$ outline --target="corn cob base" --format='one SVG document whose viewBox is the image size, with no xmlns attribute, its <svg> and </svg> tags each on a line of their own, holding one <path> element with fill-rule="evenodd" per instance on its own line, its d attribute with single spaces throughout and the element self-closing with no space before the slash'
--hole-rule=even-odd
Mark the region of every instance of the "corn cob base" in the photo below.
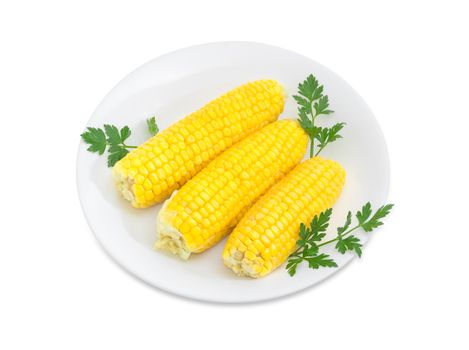
<svg viewBox="0 0 469 350">
<path fill-rule="evenodd" d="M 340 194 L 345 181 L 345 171 L 337 162 L 316 157 L 302 163 L 276 184 L 262 197 L 258 200 L 246 214 L 229 237 L 222 255 L 225 265 L 231 269 L 238 275 L 259 278 L 271 272 L 285 261 L 294 250 L 299 236 L 299 228 L 301 223 L 308 224 L 312 218 L 332 206 L 336 201 Z"/>
<path fill-rule="evenodd" d="M 185 260 L 189 258 L 191 252 L 187 245 L 183 236 L 181 232 L 175 228 L 172 224 L 172 217 L 175 217 L 171 213 L 167 211 L 167 207 L 170 201 L 174 196 L 177 192 L 176 190 L 171 197 L 164 204 L 157 216 L 157 236 L 155 244 L 155 248 L 168 251 L 176 255 Z"/>
<path fill-rule="evenodd" d="M 114 183 L 117 190 L 122 196 L 123 198 L 131 203 L 136 203 L 136 197 L 135 199 L 134 189 L 135 181 L 131 177 L 127 176 L 122 172 L 113 170 Z M 137 206 L 136 204 L 133 206 Z"/>
</svg>

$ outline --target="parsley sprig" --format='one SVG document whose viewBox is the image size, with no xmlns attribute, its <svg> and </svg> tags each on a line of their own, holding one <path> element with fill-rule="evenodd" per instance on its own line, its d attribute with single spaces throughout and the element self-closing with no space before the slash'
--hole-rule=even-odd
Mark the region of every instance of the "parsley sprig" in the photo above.
<svg viewBox="0 0 469 350">
<path fill-rule="evenodd" d="M 350 234 L 354 231 L 360 228 L 369 233 L 383 224 L 382 219 L 388 215 L 393 207 L 393 204 L 388 204 L 381 207 L 372 215 L 371 203 L 367 202 L 355 215 L 358 223 L 351 228 L 352 220 L 352 211 L 348 212 L 344 225 L 337 228 L 337 235 L 332 239 L 324 241 L 332 213 L 332 209 L 328 209 L 320 214 L 319 216 L 315 216 L 308 227 L 303 222 L 300 226 L 299 239 L 297 242 L 297 248 L 289 257 L 286 268 L 290 276 L 294 276 L 299 265 L 304 261 L 308 263 L 309 268 L 316 269 L 323 267 L 337 267 L 337 264 L 328 254 L 320 253 L 320 248 L 331 243 L 336 243 L 335 248 L 339 253 L 344 254 L 348 251 L 352 251 L 360 258 L 362 254 L 362 245 L 359 238 Z"/>
<path fill-rule="evenodd" d="M 124 126 L 119 130 L 115 125 L 104 124 L 103 129 L 101 128 L 88 127 L 86 131 L 81 134 L 81 137 L 85 143 L 90 145 L 87 150 L 102 155 L 107 147 L 108 155 L 107 163 L 108 167 L 112 167 L 129 152 L 129 149 L 138 148 L 135 146 L 126 144 L 125 142 L 131 135 L 131 131 L 128 126 Z M 159 130 L 156 121 L 155 117 L 147 118 L 147 127 L 151 135 L 157 134 Z"/>
<path fill-rule="evenodd" d="M 156 135 L 159 131 L 159 129 L 156 122 L 156 117 L 154 116 L 152 117 L 151 117 L 146 120 L 148 129 L 151 135 Z"/>
<path fill-rule="evenodd" d="M 328 96 L 323 94 L 324 89 L 323 85 L 319 85 L 317 78 L 311 74 L 303 82 L 298 85 L 298 95 L 293 96 L 298 105 L 299 122 L 310 138 L 310 157 L 317 156 L 329 143 L 333 142 L 342 137 L 339 133 L 345 125 L 345 123 L 338 123 L 331 127 L 319 127 L 315 125 L 317 117 L 321 115 L 328 115 L 334 113 L 329 108 L 329 100 Z M 318 143 L 318 149 L 316 153 L 314 151 L 316 140 Z"/>
</svg>

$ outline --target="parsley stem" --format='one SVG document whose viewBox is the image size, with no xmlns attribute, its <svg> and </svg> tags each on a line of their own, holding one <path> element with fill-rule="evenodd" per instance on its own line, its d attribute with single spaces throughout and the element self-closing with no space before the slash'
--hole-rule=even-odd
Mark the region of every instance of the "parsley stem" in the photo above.
<svg viewBox="0 0 469 350">
<path fill-rule="evenodd" d="M 125 148 L 136 148 L 139 146 L 135 146 L 127 145 L 123 143 L 122 146 Z"/>
<path fill-rule="evenodd" d="M 324 148 L 327 144 L 326 142 L 322 147 L 321 146 L 315 155 L 314 154 L 315 157 L 319 155 L 319 154 Z"/>
<path fill-rule="evenodd" d="M 314 99 L 311 103 L 311 120 L 312 130 L 314 130 L 314 125 L 315 117 L 316 117 L 313 112 L 313 107 Z M 314 155 L 314 145 L 315 137 L 310 137 L 311 141 L 310 148 L 310 157 L 311 159 Z"/>
<path fill-rule="evenodd" d="M 297 248 L 294 252 L 289 255 L 291 256 L 295 256 L 302 247 L 298 246 L 300 247 L 297 247 Z"/>
<path fill-rule="evenodd" d="M 353 231 L 362 226 L 360 225 L 358 225 L 356 226 L 342 234 L 342 235 L 335 237 L 335 238 L 317 245 L 318 248 L 325 245 L 332 243 L 339 240 L 340 237 L 344 237 L 349 234 Z"/>
</svg>

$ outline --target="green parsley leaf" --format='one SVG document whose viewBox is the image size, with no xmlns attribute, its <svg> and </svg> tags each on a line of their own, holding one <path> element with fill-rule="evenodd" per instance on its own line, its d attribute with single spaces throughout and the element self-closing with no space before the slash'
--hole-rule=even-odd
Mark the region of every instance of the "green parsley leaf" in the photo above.
<svg viewBox="0 0 469 350">
<path fill-rule="evenodd" d="M 332 208 L 330 208 L 320 214 L 319 217 L 317 216 L 314 217 L 310 224 L 310 228 L 311 234 L 309 238 L 310 238 L 312 242 L 316 241 L 320 241 L 324 238 L 325 234 L 326 231 L 329 225 L 329 221 L 331 217 L 332 213 Z"/>
<path fill-rule="evenodd" d="M 365 232 L 370 232 L 374 229 L 382 225 L 383 225 L 381 219 L 387 216 L 390 212 L 394 205 L 392 204 L 388 204 L 379 208 L 376 212 L 371 218 L 370 220 L 364 223 L 361 223 L 361 226 Z"/>
<path fill-rule="evenodd" d="M 347 215 L 346 221 L 344 225 L 345 226 L 339 227 L 337 228 L 337 232 L 338 236 L 340 236 L 348 229 L 351 224 L 352 214 L 350 210 Z"/>
<path fill-rule="evenodd" d="M 300 230 L 299 234 L 300 238 L 297 242 L 297 245 L 301 247 L 305 246 L 306 244 L 307 239 L 309 235 L 309 231 L 304 224 L 305 223 L 301 223 L 300 228 Z"/>
<path fill-rule="evenodd" d="M 121 148 L 115 152 L 109 154 L 107 163 L 108 167 L 112 167 L 129 152 L 128 150 L 124 148 Z"/>
<path fill-rule="evenodd" d="M 311 257 L 317 254 L 319 249 L 315 243 L 310 243 L 312 244 L 308 244 L 303 251 L 302 256 L 302 257 L 307 258 L 307 257 Z"/>
<path fill-rule="evenodd" d="M 322 254 L 311 257 L 305 259 L 308 263 L 309 268 L 316 269 L 320 267 L 336 267 L 338 266 L 334 260 L 330 258 L 330 256 L 326 254 Z"/>
<path fill-rule="evenodd" d="M 107 136 L 107 142 L 112 145 L 113 144 L 115 145 L 123 143 L 122 142 L 122 141 L 119 131 L 117 127 L 113 125 L 105 124 L 104 126 L 105 132 Z"/>
<path fill-rule="evenodd" d="M 356 237 L 352 235 L 345 238 L 341 238 L 340 236 L 335 247 L 341 254 L 343 254 L 348 250 L 355 251 L 358 256 L 361 257 L 362 253 L 361 249 L 362 245 L 357 237 Z"/>
<path fill-rule="evenodd" d="M 113 144 L 108 147 L 108 153 L 114 153 L 121 152 L 122 148 L 123 149 L 125 148 L 121 145 L 120 145 Z"/>
<path fill-rule="evenodd" d="M 318 101 L 319 102 L 314 103 L 315 114 L 317 115 L 324 114 L 329 114 L 333 113 L 333 111 L 328 109 L 329 105 L 328 97 L 327 95 L 325 96 L 321 96 Z"/>
<path fill-rule="evenodd" d="M 362 208 L 362 210 L 357 212 L 356 214 L 356 218 L 357 218 L 360 225 L 362 225 L 370 216 L 372 212 L 370 202 L 367 202 Z"/>
<path fill-rule="evenodd" d="M 329 128 L 325 127 L 323 128 L 318 128 L 319 130 L 315 137 L 318 142 L 319 142 L 318 147 L 320 148 L 324 148 L 328 142 L 329 134 Z"/>
<path fill-rule="evenodd" d="M 330 128 L 328 142 L 332 142 L 337 140 L 338 139 L 343 137 L 338 133 L 343 129 L 343 128 L 345 125 L 345 123 L 341 122 L 343 123 L 338 123 L 334 125 Z"/>
<path fill-rule="evenodd" d="M 159 131 L 159 129 L 157 125 L 155 116 L 151 117 L 146 120 L 148 129 L 151 135 L 156 135 Z"/>
<path fill-rule="evenodd" d="M 87 150 L 91 152 L 97 152 L 102 155 L 108 146 L 108 166 L 110 167 L 114 166 L 116 162 L 123 158 L 128 152 L 128 148 L 136 148 L 136 146 L 127 145 L 124 143 L 131 135 L 131 129 L 126 125 L 119 130 L 115 125 L 104 124 L 104 129 L 88 127 L 86 132 L 81 134 L 82 139 L 87 143 L 91 145 Z"/>
<path fill-rule="evenodd" d="M 304 113 L 309 114 L 311 113 L 312 109 L 311 102 L 308 100 L 300 96 L 294 95 L 293 96 L 293 97 L 296 101 L 299 107 L 298 108 L 299 112 L 301 109 Z"/>
<path fill-rule="evenodd" d="M 101 128 L 88 127 L 86 131 L 81 134 L 81 138 L 82 138 L 84 142 L 90 145 L 87 150 L 90 152 L 96 152 L 102 155 L 106 148 L 106 137 L 104 132 Z"/>
<path fill-rule="evenodd" d="M 294 276 L 296 273 L 298 265 L 302 262 L 302 258 L 298 257 L 293 257 L 295 258 L 291 258 L 288 262 L 286 268 L 290 276 Z"/>
<path fill-rule="evenodd" d="M 120 131 L 120 138 L 122 143 L 124 143 L 126 139 L 128 139 L 130 137 L 131 133 L 131 131 L 129 127 L 128 126 L 124 126 Z"/>
<path fill-rule="evenodd" d="M 319 87 L 319 83 L 317 79 L 311 74 L 303 81 L 304 82 L 299 84 L 298 89 L 299 93 L 307 99 L 311 101 L 315 99 L 314 97 L 318 95 L 317 91 Z M 319 94 L 319 96 L 322 92 L 322 88 Z"/>
<path fill-rule="evenodd" d="M 320 129 L 320 130 L 316 135 L 316 139 L 318 140 L 319 144 L 318 143 L 319 151 L 315 154 L 318 155 L 325 146 L 330 143 L 333 142 L 342 137 L 339 133 L 343 128 L 345 125 L 345 123 L 338 123 L 329 128 L 325 127 Z"/>
<path fill-rule="evenodd" d="M 319 86 L 318 80 L 311 74 L 306 79 L 304 82 L 298 85 L 298 91 L 299 95 L 294 95 L 293 97 L 299 106 L 298 110 L 303 110 L 307 114 L 311 114 L 312 110 L 313 102 L 317 100 L 322 98 L 323 86 Z M 321 103 L 322 107 L 324 103 L 324 99 Z M 327 97 L 325 101 L 327 104 Z"/>
<path fill-rule="evenodd" d="M 299 116 L 298 120 L 301 127 L 305 130 L 307 134 L 311 137 L 314 127 L 313 122 L 308 118 L 306 110 L 303 108 L 299 110 Z"/>
</svg>

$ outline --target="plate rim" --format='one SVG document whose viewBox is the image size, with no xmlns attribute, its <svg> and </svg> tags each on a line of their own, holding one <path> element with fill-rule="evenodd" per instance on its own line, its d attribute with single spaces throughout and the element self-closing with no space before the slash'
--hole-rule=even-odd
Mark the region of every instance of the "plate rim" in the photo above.
<svg viewBox="0 0 469 350">
<path fill-rule="evenodd" d="M 220 304 L 247 304 L 279 299 L 305 291 L 327 280 L 350 264 L 350 262 L 355 259 L 355 256 L 350 256 L 341 263 L 338 268 L 333 270 L 318 281 L 314 283 L 308 284 L 300 288 L 276 295 L 264 297 L 260 296 L 243 299 L 233 299 L 221 297 L 207 297 L 195 294 L 188 291 L 182 291 L 154 281 L 146 277 L 131 264 L 118 257 L 116 253 L 111 251 L 110 247 L 93 227 L 90 217 L 85 209 L 80 178 L 80 158 L 85 147 L 80 139 L 79 141 L 76 162 L 76 184 L 80 206 L 90 229 L 98 243 L 100 247 L 112 261 L 133 277 L 147 285 L 160 290 L 166 293 L 186 299 Z M 369 105 L 362 97 L 348 82 L 335 72 L 318 62 L 304 55 L 291 50 L 276 46 L 258 42 L 246 41 L 218 41 L 184 47 L 161 55 L 148 61 L 136 68 L 119 80 L 101 100 L 88 119 L 85 127 L 90 125 L 93 120 L 96 113 L 121 84 L 122 84 L 138 71 L 141 70 L 159 60 L 177 54 L 182 51 L 227 45 L 250 46 L 259 46 L 276 50 L 280 50 L 293 55 L 299 56 L 321 67 L 341 80 L 356 96 L 368 110 L 376 125 L 376 129 L 382 142 L 383 149 L 385 157 L 384 162 L 385 164 L 386 186 L 383 190 L 383 197 L 385 201 L 388 198 L 391 178 L 391 167 L 388 146 L 383 132 L 378 120 Z M 372 237 L 370 235 L 365 243 L 366 246 Z"/>
</svg>

